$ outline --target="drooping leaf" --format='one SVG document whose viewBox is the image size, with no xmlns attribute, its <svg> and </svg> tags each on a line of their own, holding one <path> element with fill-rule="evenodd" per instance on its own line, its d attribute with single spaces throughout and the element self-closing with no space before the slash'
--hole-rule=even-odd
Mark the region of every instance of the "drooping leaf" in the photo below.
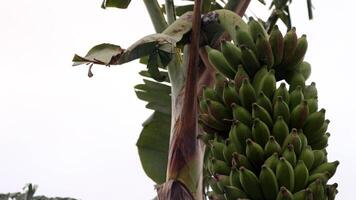
<svg viewBox="0 0 356 200">
<path fill-rule="evenodd" d="M 165 182 L 166 176 L 166 171 L 168 158 L 168 154 L 170 126 L 170 115 L 165 114 L 157 111 L 151 115 L 149 122 L 146 122 L 141 133 L 137 143 L 138 150 L 142 166 L 145 172 L 152 180 L 158 184 Z"/>
<path fill-rule="evenodd" d="M 130 0 L 104 0 L 101 7 L 104 9 L 108 7 L 113 7 L 117 8 L 126 9 L 130 3 L 132 1 Z"/>
<path fill-rule="evenodd" d="M 103 43 L 95 46 L 89 50 L 89 51 L 84 58 L 76 54 L 75 55 L 72 61 L 73 61 L 73 66 L 79 65 L 87 63 L 91 63 L 103 65 L 109 65 L 115 63 L 124 51 L 120 46 L 112 44 L 107 43 Z"/>
<path fill-rule="evenodd" d="M 168 27 L 163 31 L 163 34 L 167 35 L 175 39 L 176 42 L 180 41 L 186 33 L 188 33 L 192 28 L 192 22 L 193 12 L 187 12 L 183 15 Z"/>
<path fill-rule="evenodd" d="M 174 53 L 175 51 L 175 46 L 177 41 L 175 38 L 168 35 L 166 34 L 160 33 L 158 34 L 154 34 L 146 36 L 138 41 L 132 45 L 127 49 L 125 51 L 120 57 L 118 61 L 118 64 L 123 64 L 131 61 L 145 56 L 150 55 L 156 51 L 164 51 L 170 53 Z"/>
<path fill-rule="evenodd" d="M 151 78 L 151 76 L 148 72 L 147 70 L 143 70 L 139 72 L 140 75 L 144 77 Z M 160 71 L 160 73 L 166 77 L 164 81 L 164 82 L 168 82 L 168 83 L 170 82 L 168 74 L 168 72 L 164 71 Z"/>
<path fill-rule="evenodd" d="M 146 174 L 149 177 L 158 184 L 165 182 L 167 164 L 170 133 L 171 107 L 171 86 L 158 82 L 144 79 L 144 83 L 135 86 L 135 91 L 138 98 L 147 102 L 146 108 L 154 110 L 154 112 L 143 124 L 143 128 L 137 143 L 141 163 Z"/>
</svg>

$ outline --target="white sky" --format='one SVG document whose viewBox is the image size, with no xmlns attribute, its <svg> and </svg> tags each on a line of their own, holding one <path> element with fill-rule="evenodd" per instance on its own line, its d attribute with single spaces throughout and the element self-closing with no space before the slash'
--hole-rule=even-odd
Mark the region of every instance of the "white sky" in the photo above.
<svg viewBox="0 0 356 200">
<path fill-rule="evenodd" d="M 71 59 L 74 53 L 85 54 L 91 46 L 104 42 L 119 44 L 123 47 L 127 47 L 137 39 L 154 32 L 141 1 L 132 1 L 131 9 L 127 10 L 110 9 L 104 10 L 100 8 L 101 0 L 52 1 L 44 0 L 29 1 L 18 0 L 16 1 L 2 1 L 0 8 L 0 108 L 0 193 L 19 191 L 25 183 L 32 182 L 40 186 L 37 194 L 44 194 L 50 196 L 69 196 L 86 200 L 147 199 L 154 197 L 153 182 L 148 179 L 141 168 L 135 144 L 141 129 L 141 123 L 148 117 L 150 112 L 144 108 L 144 103 L 136 99 L 133 86 L 141 81 L 141 77 L 136 73 L 145 66 L 134 63 L 113 68 L 94 67 L 94 78 L 88 79 L 86 67 L 71 67 Z M 320 107 L 325 107 L 331 123 L 329 129 L 332 135 L 329 144 L 329 160 L 340 160 L 341 164 L 333 180 L 339 183 L 339 192 L 338 199 L 351 200 L 354 195 L 354 187 L 353 182 L 356 178 L 355 166 L 356 136 L 352 126 L 356 109 L 355 101 L 356 70 L 353 62 L 356 31 L 353 26 L 356 15 L 354 11 L 356 3 L 344 0 L 334 1 L 314 1 L 316 9 L 314 21 L 308 21 L 305 5 L 305 1 L 296 1 L 293 10 L 293 21 L 298 33 L 308 35 L 309 49 L 306 59 L 313 64 L 313 72 L 309 81 L 315 81 L 319 90 L 319 99 Z M 260 6 L 253 4 L 249 10 L 260 14 Z"/>
</svg>

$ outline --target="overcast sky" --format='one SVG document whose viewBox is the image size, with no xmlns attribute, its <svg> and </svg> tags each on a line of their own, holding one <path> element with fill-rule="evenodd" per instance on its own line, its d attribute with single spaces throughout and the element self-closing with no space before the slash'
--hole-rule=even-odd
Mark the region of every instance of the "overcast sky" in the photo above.
<svg viewBox="0 0 356 200">
<path fill-rule="evenodd" d="M 94 78 L 88 79 L 86 67 L 71 67 L 71 60 L 74 53 L 85 54 L 90 47 L 105 41 L 127 47 L 141 37 L 154 32 L 141 1 L 133 1 L 129 10 L 108 9 L 104 10 L 100 8 L 101 0 L 50 1 L 46 0 L 26 1 L 27 0 L 3 1 L 0 7 L 0 107 L 0 193 L 19 191 L 27 183 L 31 182 L 39 185 L 38 193 L 50 196 L 69 196 L 85 200 L 150 199 L 154 197 L 153 182 L 148 179 L 141 168 L 135 144 L 141 129 L 141 124 L 151 113 L 144 108 L 145 104 L 137 99 L 132 86 L 141 82 L 141 77 L 136 73 L 145 66 L 134 63 L 111 68 L 97 67 L 93 68 Z M 312 65 L 313 71 L 309 81 L 315 81 L 319 90 L 319 106 L 327 109 L 327 118 L 331 120 L 329 128 L 331 135 L 328 151 L 330 161 L 341 160 L 341 165 L 332 181 L 340 183 L 338 199 L 353 200 L 356 175 L 355 167 L 356 135 L 354 128 L 356 108 L 355 104 L 356 94 L 355 58 L 356 34 L 353 21 L 356 17 L 354 1 L 315 1 L 314 21 L 307 21 L 306 1 L 296 1 L 292 9 L 293 15 L 293 23 L 297 28 L 297 34 L 308 34 L 309 48 L 306 58 Z M 259 5 L 253 4 L 247 13 L 266 14 Z"/>
</svg>

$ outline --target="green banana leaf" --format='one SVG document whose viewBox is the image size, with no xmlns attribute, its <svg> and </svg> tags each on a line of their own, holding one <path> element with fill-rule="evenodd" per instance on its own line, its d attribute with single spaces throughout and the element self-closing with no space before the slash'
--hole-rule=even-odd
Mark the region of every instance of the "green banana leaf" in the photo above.
<svg viewBox="0 0 356 200">
<path fill-rule="evenodd" d="M 101 7 L 104 9 L 108 7 L 113 7 L 117 8 L 126 9 L 130 3 L 132 1 L 130 0 L 104 0 Z"/>
<path fill-rule="evenodd" d="M 168 157 L 168 151 L 170 134 L 171 116 L 171 87 L 165 84 L 145 79 L 143 84 L 135 85 L 135 91 L 138 98 L 147 102 L 146 108 L 154 110 L 153 114 L 143 123 L 143 128 L 137 143 L 138 150 L 142 166 L 145 172 L 152 180 L 158 184 L 165 182 Z"/>
</svg>

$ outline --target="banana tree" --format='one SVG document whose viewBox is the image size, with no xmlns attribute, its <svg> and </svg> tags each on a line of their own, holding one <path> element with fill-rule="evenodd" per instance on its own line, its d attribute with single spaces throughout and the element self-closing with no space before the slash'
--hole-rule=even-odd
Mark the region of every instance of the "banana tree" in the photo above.
<svg viewBox="0 0 356 200">
<path fill-rule="evenodd" d="M 89 64 L 88 76 L 93 76 L 91 69 L 94 64 L 107 66 L 124 64 L 138 58 L 147 68 L 139 73 L 145 78 L 143 83 L 134 87 L 138 98 L 148 102 L 146 108 L 154 110 L 153 114 L 145 121 L 137 145 L 142 165 L 146 173 L 157 185 L 158 199 L 204 199 L 208 196 L 212 199 L 236 199 L 240 198 L 259 199 L 280 199 L 289 197 L 293 193 L 298 196 L 310 195 L 320 199 L 333 199 L 336 193 L 336 185 L 326 185 L 327 180 L 334 174 L 338 162 L 327 163 L 325 157 L 325 146 L 327 142 L 325 112 L 321 109 L 318 113 L 314 85 L 306 86 L 305 82 L 310 74 L 310 65 L 303 60 L 307 46 L 305 35 L 298 39 L 292 24 L 289 6 L 292 1 L 282 0 L 273 0 L 270 5 L 271 15 L 267 20 L 249 18 L 248 24 L 242 19 L 251 0 L 230 0 L 226 2 L 211 0 L 197 0 L 184 4 L 168 0 L 161 6 L 156 0 L 143 0 L 156 32 L 141 39 L 126 49 L 114 44 L 100 44 L 94 47 L 84 56 L 75 55 L 73 59 L 74 65 Z M 113 7 L 123 9 L 129 6 L 131 0 L 107 0 L 102 3 L 103 8 Z M 283 37 L 276 24 L 278 20 L 285 24 L 289 32 Z M 277 158 L 275 169 L 265 163 L 270 158 Z M 312 3 L 307 0 L 309 17 L 312 18 Z M 290 86 L 288 91 L 284 82 L 276 89 L 277 81 L 286 81 Z M 311 159 L 316 160 L 315 154 L 319 156 L 320 163 L 306 163 Z M 283 132 L 272 135 L 275 126 Z M 301 175 L 305 179 L 295 181 L 295 175 Z M 301 136 L 303 130 L 306 134 L 303 146 Z M 248 164 L 242 164 L 242 160 L 247 156 Z M 240 132 L 251 133 L 247 135 L 240 137 Z M 304 174 L 312 177 L 309 183 Z M 241 127 L 246 129 L 234 134 Z M 260 174 L 260 180 L 253 174 Z M 294 191 L 295 183 L 299 188 Z M 265 0 L 258 0 L 265 5 Z M 321 132 L 316 137 L 314 132 Z M 289 99 L 294 103 L 289 105 Z"/>
</svg>

